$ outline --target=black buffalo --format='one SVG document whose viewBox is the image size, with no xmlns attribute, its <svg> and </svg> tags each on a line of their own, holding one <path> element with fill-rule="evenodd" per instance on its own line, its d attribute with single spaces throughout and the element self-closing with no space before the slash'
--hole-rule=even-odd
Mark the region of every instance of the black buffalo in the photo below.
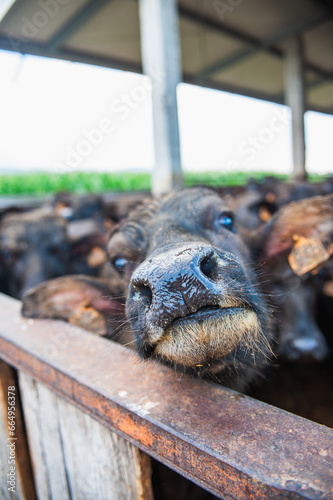
<svg viewBox="0 0 333 500">
<path fill-rule="evenodd" d="M 287 258 L 295 243 L 295 236 L 323 240 L 332 232 L 333 196 L 315 197 L 305 203 L 301 201 L 279 209 L 268 221 L 252 231 L 242 230 L 238 232 L 233 213 L 221 196 L 211 189 L 201 187 L 179 191 L 142 204 L 113 230 L 108 245 L 108 262 L 104 281 L 113 310 L 117 301 L 122 305 L 126 296 L 126 317 L 130 323 L 137 350 L 145 358 L 153 358 L 187 372 L 210 378 L 241 391 L 257 377 L 268 363 L 272 353 L 272 333 L 275 320 L 283 321 L 277 309 L 271 311 L 269 304 L 271 297 L 265 283 L 277 265 L 289 266 Z M 24 315 L 36 317 L 43 308 L 41 303 L 47 299 L 49 305 L 53 302 L 48 295 L 48 287 L 44 285 L 42 294 L 37 287 L 23 299 Z M 103 316 L 106 307 L 98 308 L 95 291 L 90 304 Z M 79 289 L 88 307 L 89 300 L 82 279 Z M 47 317 L 61 317 L 61 313 L 52 316 L 52 307 L 48 307 Z M 56 288 L 61 291 L 61 280 Z"/>
</svg>

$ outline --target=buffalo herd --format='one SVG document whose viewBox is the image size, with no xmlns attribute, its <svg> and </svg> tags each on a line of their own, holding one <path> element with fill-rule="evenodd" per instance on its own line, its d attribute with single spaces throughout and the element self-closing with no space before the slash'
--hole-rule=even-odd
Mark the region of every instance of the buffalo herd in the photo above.
<svg viewBox="0 0 333 500">
<path fill-rule="evenodd" d="M 196 186 L 154 198 L 148 195 L 126 200 L 94 195 L 81 196 L 62 192 L 37 209 L 8 208 L 0 213 L 0 290 L 22 301 L 22 314 L 27 317 L 61 319 L 136 349 L 142 358 L 153 358 L 176 369 L 213 380 L 238 391 L 244 391 L 323 423 L 332 424 L 332 412 L 323 411 L 333 403 L 331 362 L 333 307 L 333 178 L 317 183 L 291 181 L 286 183 L 272 177 L 261 182 L 251 181 L 244 187 L 218 187 Z M 299 401 L 306 385 L 313 388 L 315 402 L 310 403 L 307 411 Z"/>
</svg>

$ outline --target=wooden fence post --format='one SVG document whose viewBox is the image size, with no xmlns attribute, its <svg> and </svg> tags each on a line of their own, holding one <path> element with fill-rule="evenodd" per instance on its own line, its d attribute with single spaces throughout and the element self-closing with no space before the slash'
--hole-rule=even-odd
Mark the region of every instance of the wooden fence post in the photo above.
<svg viewBox="0 0 333 500">
<path fill-rule="evenodd" d="M 17 381 L 14 369 L 4 362 L 0 360 L 0 441 L 1 445 L 0 450 L 0 496 L 2 500 L 36 500 L 35 490 L 29 454 L 20 405 L 19 389 L 17 385 Z M 15 416 L 14 420 L 8 420 L 8 416 L 12 416 L 8 411 L 8 393 L 15 394 L 14 399 L 9 400 L 16 403 L 9 408 L 15 407 Z M 14 422 L 14 435 L 10 436 L 10 429 L 7 427 Z M 12 478 L 15 486 L 7 482 Z M 15 467 L 13 470 L 9 467 Z M 12 470 L 12 477 L 10 474 Z"/>
<path fill-rule="evenodd" d="M 31 451 L 38 498 L 45 500 L 91 500 L 153 500 L 150 473 L 150 458 L 130 443 L 109 430 L 91 417 L 58 396 L 42 384 L 23 372 L 19 372 L 19 379 L 30 447 Z"/>
</svg>

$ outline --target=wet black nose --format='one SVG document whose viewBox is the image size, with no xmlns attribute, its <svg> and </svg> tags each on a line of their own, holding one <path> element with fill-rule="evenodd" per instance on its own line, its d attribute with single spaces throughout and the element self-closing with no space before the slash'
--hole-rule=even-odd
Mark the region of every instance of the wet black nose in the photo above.
<svg viewBox="0 0 333 500">
<path fill-rule="evenodd" d="M 301 334 L 299 334 L 293 338 L 282 340 L 279 347 L 279 355 L 288 361 L 318 362 L 323 360 L 329 355 L 329 349 L 325 338 L 321 332 L 317 328 L 313 328 L 311 331 Z"/>
<path fill-rule="evenodd" d="M 214 274 L 216 274 L 216 268 L 218 261 L 218 257 L 210 246 L 201 246 L 194 244 L 193 245 L 184 247 L 177 247 L 147 261 L 136 270 L 132 277 L 131 282 L 137 292 L 137 296 L 147 300 L 147 297 L 152 303 L 157 294 L 163 293 L 167 290 L 177 291 L 187 296 L 190 302 L 191 292 L 194 292 L 194 287 L 203 286 L 211 289 L 214 285 Z"/>
<path fill-rule="evenodd" d="M 222 254 L 207 244 L 188 243 L 173 247 L 173 248 L 147 259 L 144 263 L 139 266 L 132 276 L 129 293 L 129 300 L 145 307 L 147 318 L 157 326 L 164 328 L 173 320 L 195 312 L 199 309 L 206 306 L 218 306 L 224 291 L 224 285 L 220 277 L 221 269 L 228 264 L 228 257 Z"/>
</svg>

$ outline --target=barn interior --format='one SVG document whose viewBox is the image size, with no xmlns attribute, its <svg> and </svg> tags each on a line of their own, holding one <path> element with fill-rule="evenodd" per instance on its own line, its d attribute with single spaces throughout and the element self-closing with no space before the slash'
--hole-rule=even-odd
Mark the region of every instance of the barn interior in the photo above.
<svg viewBox="0 0 333 500">
<path fill-rule="evenodd" d="M 291 110 L 291 128 L 293 151 L 293 180 L 301 182 L 306 179 L 306 146 L 304 116 L 307 110 L 333 115 L 333 0 L 233 0 L 75 0 L 6 0 L 0 4 L 0 49 L 15 52 L 94 65 L 148 75 L 154 83 L 152 90 L 155 156 L 155 166 L 152 174 L 151 191 L 155 196 L 185 185 L 181 162 L 176 89 L 181 82 L 289 106 Z M 282 363 L 278 360 L 274 361 L 266 382 L 264 381 L 249 394 L 255 398 L 329 427 L 333 427 L 332 353 L 321 363 Z M 331 322 L 333 293 L 331 287 L 316 313 L 316 320 L 326 337 L 328 346 L 332 352 L 333 344 Z M 167 485 L 176 480 L 168 467 L 155 473 L 155 498 L 169 499 L 165 492 L 158 492 L 162 481 Z M 137 200 L 127 199 L 122 207 L 112 198 L 110 211 L 119 211 L 112 222 L 117 222 Z M 196 482 L 222 499 L 224 493 L 205 482 L 201 477 Z M 172 467 L 192 480 L 192 471 L 184 474 L 185 466 L 178 464 Z M 40 201 L 31 201 L 29 210 L 40 205 Z M 184 498 L 189 498 L 188 487 L 184 486 Z M 333 284 L 332 272 L 329 268 L 329 283 Z M 316 499 L 315 487 L 308 495 Z M 295 461 L 302 459 L 300 454 L 295 453 Z M 55 375 L 49 386 L 57 384 Z M 61 199 L 61 209 L 67 204 Z M 326 447 L 321 456 L 326 459 Z M 108 365 L 104 358 L 100 365 Z M 28 361 L 19 361 L 17 367 Z M 314 265 L 313 276 L 318 271 Z M 97 416 L 100 422 L 105 417 Z M 299 493 L 301 487 L 294 488 Z M 242 411 L 246 411 L 245 402 Z"/>
</svg>

